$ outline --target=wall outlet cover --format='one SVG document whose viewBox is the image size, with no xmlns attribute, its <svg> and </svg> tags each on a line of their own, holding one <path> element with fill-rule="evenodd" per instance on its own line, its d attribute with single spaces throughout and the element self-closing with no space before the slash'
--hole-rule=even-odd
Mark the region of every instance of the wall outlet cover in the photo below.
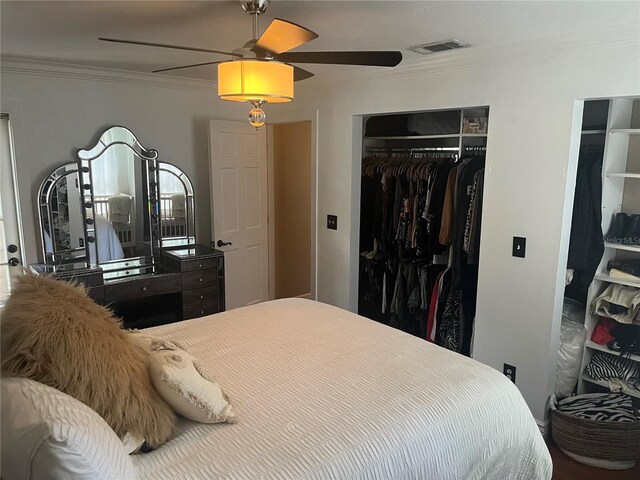
<svg viewBox="0 0 640 480">
<path fill-rule="evenodd" d="M 516 367 L 505 363 L 503 367 L 503 374 L 508 378 L 515 384 L 516 382 Z"/>
<path fill-rule="evenodd" d="M 328 214 L 327 217 L 327 227 L 328 229 L 337 230 L 337 216 L 335 215 Z"/>
</svg>

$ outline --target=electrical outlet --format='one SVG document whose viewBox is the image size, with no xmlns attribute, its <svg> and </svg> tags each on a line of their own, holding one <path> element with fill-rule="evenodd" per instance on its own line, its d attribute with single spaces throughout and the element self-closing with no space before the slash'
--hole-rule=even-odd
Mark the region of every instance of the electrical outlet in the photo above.
<svg viewBox="0 0 640 480">
<path fill-rule="evenodd" d="M 508 378 L 515 384 L 516 382 L 516 367 L 505 363 L 503 367 L 503 374 Z"/>
<path fill-rule="evenodd" d="M 327 227 L 328 229 L 337 230 L 337 216 L 335 215 L 329 215 L 331 214 L 327 215 Z"/>
<path fill-rule="evenodd" d="M 526 238 L 522 237 L 513 237 L 513 246 L 512 255 L 515 257 L 525 258 L 526 242 Z"/>
</svg>

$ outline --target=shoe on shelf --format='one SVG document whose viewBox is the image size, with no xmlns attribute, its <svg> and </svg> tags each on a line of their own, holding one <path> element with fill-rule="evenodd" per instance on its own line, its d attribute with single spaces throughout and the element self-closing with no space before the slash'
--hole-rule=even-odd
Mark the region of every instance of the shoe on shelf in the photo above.
<svg viewBox="0 0 640 480">
<path fill-rule="evenodd" d="M 629 225 L 623 236 L 623 243 L 629 245 L 640 245 L 640 214 L 631 214 Z"/>
<path fill-rule="evenodd" d="M 610 226 L 608 231 L 603 238 L 605 242 L 614 243 L 623 243 L 623 239 L 631 223 L 631 218 L 628 214 L 624 213 L 617 213 L 614 218 Z"/>
</svg>

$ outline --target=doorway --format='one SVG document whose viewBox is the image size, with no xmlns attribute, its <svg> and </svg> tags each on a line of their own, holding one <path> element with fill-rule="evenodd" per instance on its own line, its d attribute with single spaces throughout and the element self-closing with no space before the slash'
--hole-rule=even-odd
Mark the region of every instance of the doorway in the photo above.
<svg viewBox="0 0 640 480">
<path fill-rule="evenodd" d="M 268 130 L 270 187 L 270 212 L 269 216 L 270 242 L 270 299 L 295 297 L 306 298 L 315 298 L 314 290 L 315 260 L 313 253 L 314 212 L 313 189 L 312 121 L 301 121 L 291 123 L 271 124 Z"/>
</svg>

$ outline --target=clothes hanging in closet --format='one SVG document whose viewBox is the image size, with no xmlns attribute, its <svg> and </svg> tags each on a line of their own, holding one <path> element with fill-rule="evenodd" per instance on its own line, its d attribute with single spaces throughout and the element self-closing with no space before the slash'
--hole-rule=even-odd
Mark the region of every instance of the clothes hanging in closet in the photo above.
<svg viewBox="0 0 640 480">
<path fill-rule="evenodd" d="M 383 156 L 363 159 L 361 201 L 361 269 L 359 303 L 360 313 L 413 334 L 468 355 L 475 313 L 478 257 L 482 207 L 484 161 L 483 157 L 468 157 L 456 162 L 454 158 L 392 158 Z M 450 264 L 433 264 L 434 256 L 448 252 Z"/>
<path fill-rule="evenodd" d="M 565 288 L 565 296 L 574 299 L 584 305 L 586 302 L 588 289 L 593 279 L 604 250 L 602 226 L 602 212 L 601 208 L 602 188 L 601 176 L 602 172 L 603 149 L 593 146 L 582 147 L 579 157 L 571 229 L 567 268 L 575 270 L 571 283 Z"/>
</svg>

